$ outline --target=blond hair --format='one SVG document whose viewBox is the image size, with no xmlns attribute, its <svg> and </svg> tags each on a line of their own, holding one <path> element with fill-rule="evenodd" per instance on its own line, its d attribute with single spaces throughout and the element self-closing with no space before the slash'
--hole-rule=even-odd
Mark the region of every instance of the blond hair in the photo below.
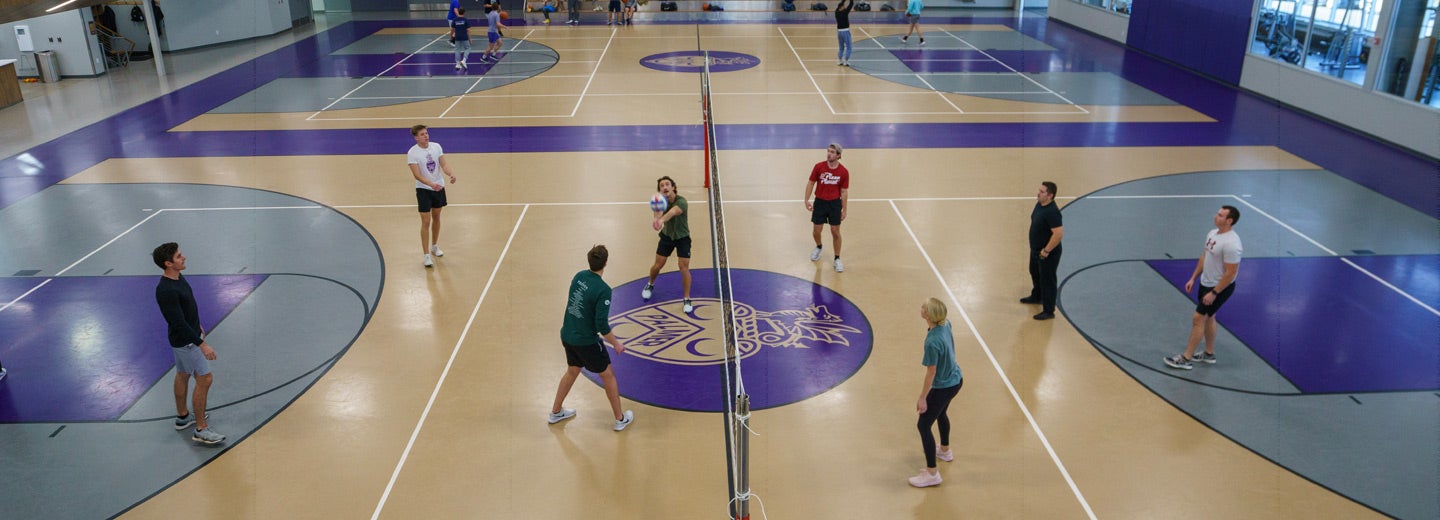
<svg viewBox="0 0 1440 520">
<path fill-rule="evenodd" d="M 930 322 L 936 325 L 940 325 L 946 322 L 948 310 L 945 304 L 936 298 L 929 298 L 923 305 L 925 318 Z"/>
</svg>

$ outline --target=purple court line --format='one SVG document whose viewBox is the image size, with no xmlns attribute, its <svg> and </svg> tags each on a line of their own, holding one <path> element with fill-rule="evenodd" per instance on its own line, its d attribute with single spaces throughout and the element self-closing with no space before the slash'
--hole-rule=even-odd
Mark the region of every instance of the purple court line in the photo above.
<svg viewBox="0 0 1440 520">
<path fill-rule="evenodd" d="M 1298 113 L 1058 23 L 1027 20 L 1018 31 L 1052 46 L 1069 71 L 1107 71 L 1216 119 L 1217 123 L 970 123 L 778 125 L 723 125 L 718 129 L 721 149 L 775 149 L 822 148 L 835 138 L 876 148 L 985 147 L 1276 146 L 1433 217 L 1440 217 L 1440 161 L 1419 156 L 1318 119 Z M 403 147 L 410 137 L 402 130 L 293 130 L 246 132 L 166 132 L 172 128 L 385 27 L 440 27 L 440 21 L 352 21 L 233 68 L 0 162 L 0 209 L 111 157 L 162 157 L 347 154 Z M 448 141 L 456 152 L 615 150 L 698 150 L 699 126 L 673 126 L 488 128 L 447 129 Z M 958 17 L 954 20 L 1015 26 L 1014 19 Z M 114 135 L 138 136 L 120 143 Z"/>
</svg>

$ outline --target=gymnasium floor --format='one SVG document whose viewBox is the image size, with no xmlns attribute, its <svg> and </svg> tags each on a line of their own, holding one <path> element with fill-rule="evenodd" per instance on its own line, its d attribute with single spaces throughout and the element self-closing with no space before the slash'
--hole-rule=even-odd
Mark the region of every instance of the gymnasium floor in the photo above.
<svg viewBox="0 0 1440 520">
<path fill-rule="evenodd" d="M 729 258 L 747 333 L 741 338 L 747 389 L 756 403 L 749 443 L 753 518 L 1437 518 L 1440 510 L 1440 202 L 1440 165 L 1244 94 L 1036 15 L 964 10 L 926 18 L 923 49 L 891 13 L 856 14 L 853 67 L 836 66 L 833 23 L 810 12 L 779 22 L 709 13 L 704 23 L 646 18 L 633 27 L 609 28 L 588 12 L 582 26 L 513 24 L 500 63 L 453 71 L 440 22 L 401 15 L 326 21 L 313 38 L 284 34 L 220 58 L 236 65 L 47 142 L 43 131 L 5 128 L 7 146 L 28 139 L 27 149 L 0 162 L 0 360 L 10 372 L 0 390 L 0 504 L 17 518 L 287 518 L 699 518 L 726 515 L 728 491 L 706 195 L 697 49 L 715 51 L 712 93 Z M 633 349 L 613 359 L 634 426 L 615 434 L 599 386 L 580 382 L 567 403 L 580 415 L 553 427 L 543 420 L 565 362 L 556 338 L 568 281 L 596 242 L 612 250 L 605 278 L 616 289 L 611 323 Z M 152 294 L 151 247 L 179 241 L 217 352 L 211 425 L 231 438 L 220 448 L 201 447 L 170 427 L 172 368 Z M 965 386 L 952 406 L 954 462 L 941 463 L 944 485 L 917 491 L 904 482 L 924 464 L 914 427 L 924 326 L 914 308 L 932 295 L 950 305 Z M 1235 296 L 1220 314 L 1219 363 L 1177 373 L 1159 362 L 1183 348 L 1193 304 L 1181 290 L 1217 207 L 1237 205 L 1245 251 Z M 675 177 L 693 212 L 696 313 L 684 315 L 672 260 L 649 303 L 639 298 L 656 242 L 645 203 L 660 175 Z M 1059 320 L 1040 322 L 1016 299 L 1028 292 L 1025 235 L 1039 182 L 1057 181 L 1066 218 Z M 810 262 L 810 224 L 798 196 L 829 142 L 842 143 L 852 182 L 841 274 L 828 261 Z M 415 123 L 428 124 L 456 173 L 436 267 L 422 267 L 406 152 Z"/>
</svg>

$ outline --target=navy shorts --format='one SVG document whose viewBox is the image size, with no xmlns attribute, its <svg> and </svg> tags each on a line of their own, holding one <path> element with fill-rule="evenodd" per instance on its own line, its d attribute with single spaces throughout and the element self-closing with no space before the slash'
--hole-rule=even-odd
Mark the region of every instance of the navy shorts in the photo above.
<svg viewBox="0 0 1440 520">
<path fill-rule="evenodd" d="M 662 233 L 659 236 L 659 241 L 656 252 L 657 256 L 668 257 L 678 249 L 678 257 L 686 259 L 691 258 L 691 248 L 692 242 L 691 238 L 687 236 L 677 240 L 673 240 Z"/>
<path fill-rule="evenodd" d="M 446 190 L 435 191 L 425 188 L 416 187 L 416 193 L 419 212 L 424 213 L 430 212 L 434 209 L 445 207 L 447 205 Z"/>
<path fill-rule="evenodd" d="M 618 0 L 611 0 L 608 5 L 608 12 L 621 12 L 621 2 Z"/>
<path fill-rule="evenodd" d="M 598 374 L 604 371 L 610 366 L 611 362 L 605 347 L 601 342 L 580 346 L 568 344 L 562 341 L 566 354 L 567 366 L 580 367 L 591 372 Z"/>
<path fill-rule="evenodd" d="M 1207 287 L 1202 285 L 1199 292 L 1200 300 L 1197 304 L 1195 312 L 1202 315 L 1209 316 L 1214 316 L 1219 309 L 1230 297 L 1233 294 L 1236 284 L 1231 283 L 1226 289 L 1217 294 L 1212 304 L 1207 306 L 1203 302 L 1203 296 L 1213 290 L 1213 287 Z"/>
<path fill-rule="evenodd" d="M 813 204 L 812 219 L 812 223 L 816 225 L 829 224 L 832 226 L 836 226 L 840 225 L 842 221 L 841 216 L 843 204 L 841 199 L 826 200 L 822 199 L 815 199 Z"/>
</svg>

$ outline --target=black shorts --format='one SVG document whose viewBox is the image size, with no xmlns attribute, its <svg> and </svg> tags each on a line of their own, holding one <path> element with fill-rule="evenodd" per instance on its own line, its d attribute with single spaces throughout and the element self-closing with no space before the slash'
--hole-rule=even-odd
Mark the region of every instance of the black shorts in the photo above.
<svg viewBox="0 0 1440 520">
<path fill-rule="evenodd" d="M 621 2 L 618 0 L 611 0 L 608 5 L 608 12 L 621 12 Z"/>
<path fill-rule="evenodd" d="M 1195 312 L 1202 315 L 1209 316 L 1214 316 L 1219 309 L 1230 297 L 1233 293 L 1236 285 L 1232 282 L 1226 289 L 1217 294 L 1212 304 L 1207 306 L 1203 302 L 1203 296 L 1213 290 L 1213 287 L 1207 287 L 1202 285 L 1199 292 L 1200 300 L 1197 304 Z"/>
<path fill-rule="evenodd" d="M 423 213 L 427 213 L 434 209 L 445 207 L 447 205 L 446 190 L 435 191 L 425 188 L 416 187 L 416 193 L 419 212 Z"/>
<path fill-rule="evenodd" d="M 566 354 L 567 366 L 580 367 L 591 372 L 598 374 L 606 370 L 611 364 L 607 349 L 601 342 L 580 346 L 568 344 L 562 341 Z"/>
<path fill-rule="evenodd" d="M 691 248 L 692 242 L 691 238 L 687 236 L 677 240 L 673 240 L 662 233 L 659 236 L 659 241 L 656 252 L 657 255 L 663 257 L 669 257 L 673 251 L 678 250 L 678 258 L 689 259 L 691 256 Z"/>
<path fill-rule="evenodd" d="M 838 226 L 842 223 L 841 214 L 843 205 L 841 199 L 826 200 L 822 199 L 815 199 L 813 204 L 812 219 L 812 223 L 816 225 L 829 224 L 832 226 Z"/>
</svg>

